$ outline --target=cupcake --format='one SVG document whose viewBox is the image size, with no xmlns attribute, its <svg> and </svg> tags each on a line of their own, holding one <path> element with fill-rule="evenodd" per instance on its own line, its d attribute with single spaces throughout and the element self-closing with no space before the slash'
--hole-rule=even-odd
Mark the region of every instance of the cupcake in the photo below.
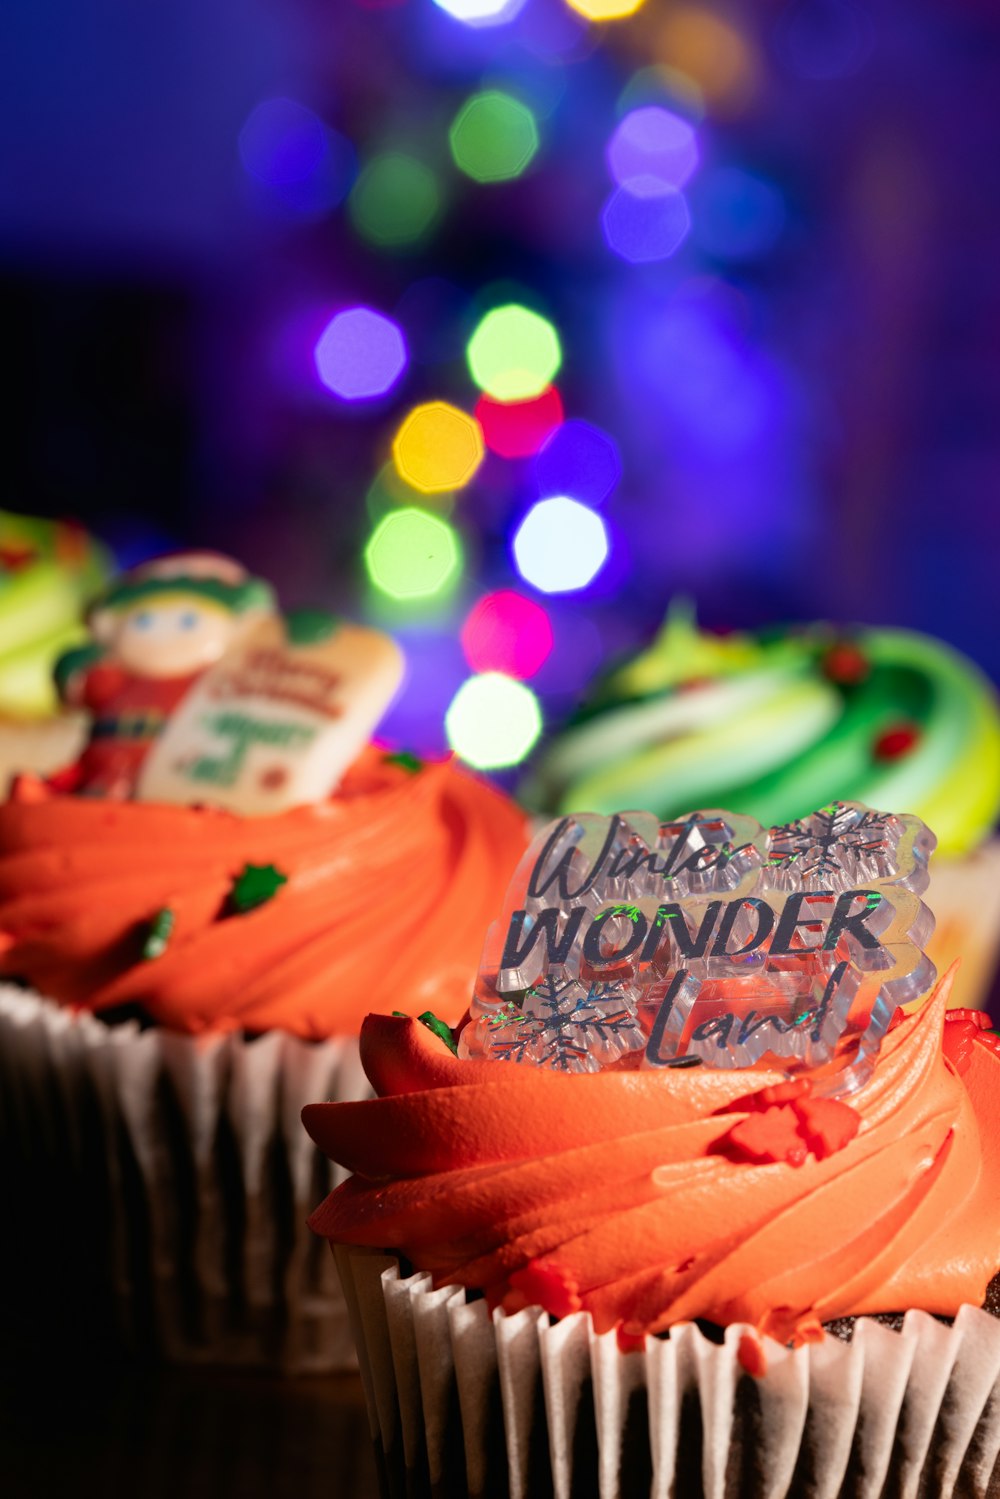
<svg viewBox="0 0 1000 1499">
<path fill-rule="evenodd" d="M 786 822 L 835 797 L 880 806 L 906 806 L 936 831 L 939 849 L 931 901 L 938 921 L 931 953 L 942 971 L 961 955 L 955 1001 L 970 1007 L 984 1002 L 994 973 L 1000 936 L 1000 841 L 990 836 L 1000 810 L 1000 716 L 995 689 L 972 662 L 941 642 L 909 631 L 818 624 L 757 635 L 714 635 L 698 630 L 688 609 L 675 606 L 653 645 L 609 674 L 573 721 L 548 744 L 523 790 L 526 803 L 551 813 L 581 809 L 608 812 L 624 806 L 644 806 L 667 818 L 696 805 L 724 805 L 746 813 L 764 824 Z"/>
<path fill-rule="evenodd" d="M 94 607 L 94 641 L 64 660 L 58 674 L 64 693 L 94 714 L 90 740 L 75 763 L 48 781 L 21 776 L 0 813 L 0 1018 L 0 1064 L 13 1106 L 2 1118 L 7 1162 L 40 1185 L 39 1151 L 60 1183 L 79 1182 L 88 1223 L 107 1226 L 107 1253 L 101 1261 L 130 1335 L 173 1356 L 318 1370 L 343 1365 L 351 1346 L 332 1267 L 303 1228 L 307 1206 L 331 1169 L 300 1134 L 299 1108 L 318 1093 L 350 1099 L 366 1089 L 357 1054 L 358 1024 L 371 1003 L 420 1009 L 431 998 L 449 1021 L 464 1009 L 486 920 L 526 843 L 523 816 L 507 799 L 451 762 L 427 763 L 369 742 L 371 730 L 398 685 L 402 661 L 387 637 L 317 615 L 279 618 L 266 588 L 227 560 L 201 553 L 164 560 L 122 578 Z"/>
<path fill-rule="evenodd" d="M 983 1015 L 950 1007 L 951 972 L 939 984 L 921 948 L 929 918 L 920 898 L 933 841 L 918 820 L 840 804 L 766 832 L 747 820 L 707 811 L 664 826 L 649 817 L 569 818 L 542 833 L 520 868 L 486 953 L 469 1016 L 449 1039 L 408 1018 L 369 1017 L 360 1050 L 376 1099 L 309 1106 L 303 1120 L 320 1149 L 354 1173 L 313 1213 L 312 1226 L 333 1244 L 352 1315 L 385 1493 L 470 1494 L 731 1495 L 987 1495 L 1000 1446 L 1000 1164 L 1000 1043 Z"/>
<path fill-rule="evenodd" d="M 83 610 L 105 581 L 109 561 L 101 548 L 74 525 L 0 511 L 0 795 L 4 794 L 12 776 L 21 771 L 50 772 L 73 758 L 82 745 L 86 723 L 81 713 L 61 713 L 53 681 L 53 667 L 60 654 L 86 637 Z"/>
</svg>

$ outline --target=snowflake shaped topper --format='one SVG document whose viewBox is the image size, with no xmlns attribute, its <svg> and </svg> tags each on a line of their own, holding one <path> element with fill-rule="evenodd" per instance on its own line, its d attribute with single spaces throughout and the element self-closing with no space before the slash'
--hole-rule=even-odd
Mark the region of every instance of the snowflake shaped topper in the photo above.
<svg viewBox="0 0 1000 1499">
<path fill-rule="evenodd" d="M 895 1008 L 927 992 L 935 972 L 920 948 L 933 922 L 920 900 L 935 839 L 917 819 L 838 801 L 767 833 L 754 820 L 719 811 L 700 811 L 666 824 L 645 813 L 565 818 L 538 835 L 509 888 L 504 919 L 491 928 L 459 1053 L 576 1071 L 599 1071 L 642 1049 L 643 1067 L 703 1063 L 719 1067 L 764 1066 L 834 1078 L 829 1090 L 857 1086 L 869 1069 Z"/>
</svg>

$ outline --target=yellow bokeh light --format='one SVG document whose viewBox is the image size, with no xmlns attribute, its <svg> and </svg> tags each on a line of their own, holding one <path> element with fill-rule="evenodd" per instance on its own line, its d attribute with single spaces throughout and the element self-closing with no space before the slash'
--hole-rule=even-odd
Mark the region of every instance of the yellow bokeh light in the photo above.
<svg viewBox="0 0 1000 1499">
<path fill-rule="evenodd" d="M 412 487 L 424 493 L 439 493 L 459 489 L 470 481 L 483 459 L 484 446 L 481 428 L 473 417 L 446 402 L 436 401 L 414 408 L 399 427 L 392 446 L 392 456 L 398 472 Z"/>
<path fill-rule="evenodd" d="M 663 63 L 690 79 L 710 107 L 722 112 L 738 112 L 755 96 L 760 83 L 760 61 L 753 44 L 729 19 L 709 8 L 697 5 L 681 5 L 671 8 L 658 32 L 658 52 Z"/>
<path fill-rule="evenodd" d="M 625 18 L 634 14 L 639 10 L 645 0 L 568 0 L 569 7 L 588 20 L 597 22 L 601 22 Z"/>
</svg>

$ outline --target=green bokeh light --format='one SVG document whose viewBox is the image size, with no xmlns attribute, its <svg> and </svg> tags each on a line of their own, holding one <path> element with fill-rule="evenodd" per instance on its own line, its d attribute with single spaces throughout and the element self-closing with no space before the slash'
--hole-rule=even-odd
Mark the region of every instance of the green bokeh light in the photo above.
<svg viewBox="0 0 1000 1499">
<path fill-rule="evenodd" d="M 506 181 L 521 176 L 538 150 L 539 138 L 534 116 L 530 109 L 514 97 L 498 90 L 487 90 L 468 98 L 450 127 L 449 138 L 453 158 L 460 170 L 481 183 Z"/>
<path fill-rule="evenodd" d="M 467 679 L 458 690 L 445 716 L 445 726 L 450 746 L 465 762 L 478 769 L 497 769 L 518 764 L 529 754 L 541 734 L 542 716 L 537 697 L 525 684 L 498 672 L 486 672 Z"/>
<path fill-rule="evenodd" d="M 467 358 L 470 371 L 475 382 L 494 399 L 507 402 L 531 399 L 539 394 L 550 384 L 560 367 L 562 356 L 558 335 L 553 325 L 540 315 L 520 305 L 511 303 L 494 309 L 481 320 L 467 346 Z"/>
<path fill-rule="evenodd" d="M 449 516 L 455 507 L 456 497 L 454 492 L 426 494 L 412 487 L 399 473 L 394 462 L 390 459 L 378 471 L 366 492 L 365 501 L 369 518 L 374 525 L 385 515 L 395 509 L 407 506 L 430 509 L 439 514 Z"/>
<path fill-rule="evenodd" d="M 392 600 L 427 600 L 446 592 L 458 578 L 462 563 L 462 549 L 458 534 L 447 521 L 425 510 L 414 507 L 405 507 L 389 511 L 377 524 L 365 549 L 364 560 L 369 577 L 374 586 Z"/>
<path fill-rule="evenodd" d="M 429 167 L 415 158 L 399 152 L 388 152 L 372 158 L 361 172 L 351 192 L 348 204 L 350 216 L 357 232 L 372 243 L 388 247 L 411 245 L 423 239 L 433 226 L 441 210 L 441 191 L 436 177 Z"/>
</svg>

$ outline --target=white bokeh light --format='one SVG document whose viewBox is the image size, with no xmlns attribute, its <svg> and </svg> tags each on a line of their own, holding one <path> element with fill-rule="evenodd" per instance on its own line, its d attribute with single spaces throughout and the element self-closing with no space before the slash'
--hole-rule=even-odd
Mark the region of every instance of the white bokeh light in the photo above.
<svg viewBox="0 0 1000 1499">
<path fill-rule="evenodd" d="M 518 764 L 530 753 L 541 733 L 542 717 L 537 697 L 525 684 L 499 672 L 485 672 L 468 678 L 457 691 L 445 716 L 445 726 L 449 744 L 456 754 L 476 769 L 497 769 Z"/>
<path fill-rule="evenodd" d="M 513 552 L 518 571 L 527 582 L 547 593 L 571 592 L 583 588 L 594 578 L 606 561 L 610 550 L 609 538 L 602 518 L 587 506 L 567 496 L 558 496 L 542 500 L 530 510 L 513 537 Z"/>
<path fill-rule="evenodd" d="M 487 27 L 503 25 L 513 20 L 524 6 L 526 0 L 432 0 L 437 7 L 453 18 L 465 24 L 476 27 Z"/>
</svg>

